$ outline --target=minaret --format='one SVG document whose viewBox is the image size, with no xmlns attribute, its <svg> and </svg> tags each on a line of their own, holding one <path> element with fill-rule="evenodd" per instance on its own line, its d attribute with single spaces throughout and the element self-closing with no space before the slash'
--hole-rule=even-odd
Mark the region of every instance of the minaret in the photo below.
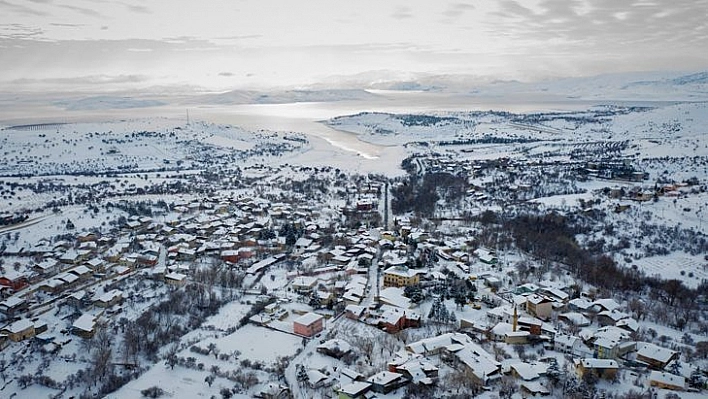
<svg viewBox="0 0 708 399">
<path fill-rule="evenodd" d="M 517 311 L 517 307 L 515 304 L 514 308 L 513 321 L 513 332 L 516 332 L 517 330 L 518 315 Z"/>
</svg>

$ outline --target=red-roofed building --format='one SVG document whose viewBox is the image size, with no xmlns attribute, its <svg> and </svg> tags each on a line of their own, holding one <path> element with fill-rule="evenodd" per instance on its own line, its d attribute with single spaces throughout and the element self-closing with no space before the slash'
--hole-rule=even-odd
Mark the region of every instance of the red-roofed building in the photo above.
<svg viewBox="0 0 708 399">
<path fill-rule="evenodd" d="M 324 317 L 318 314 L 310 312 L 301 316 L 294 320 L 293 327 L 294 333 L 306 337 L 311 337 L 318 333 L 322 331 L 324 327 Z"/>
</svg>

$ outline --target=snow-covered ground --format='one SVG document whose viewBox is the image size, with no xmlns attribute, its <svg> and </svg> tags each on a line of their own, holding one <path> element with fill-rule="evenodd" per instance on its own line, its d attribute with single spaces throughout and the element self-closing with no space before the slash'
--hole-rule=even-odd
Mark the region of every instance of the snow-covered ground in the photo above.
<svg viewBox="0 0 708 399">
<path fill-rule="evenodd" d="M 708 279 L 705 254 L 689 253 L 656 240 L 672 233 L 705 238 L 708 166 L 708 108 L 705 102 L 618 102 L 591 96 L 592 100 L 519 104 L 510 101 L 493 111 L 480 99 L 431 93 L 407 94 L 391 100 L 392 93 L 376 93 L 376 97 L 338 102 L 255 105 L 207 105 L 191 108 L 189 123 L 181 116 L 185 108 L 164 102 L 134 103 L 129 110 L 117 102 L 115 111 L 99 111 L 84 102 L 72 105 L 55 101 L 69 117 L 50 109 L 40 122 L 66 123 L 0 131 L 0 211 L 28 215 L 23 223 L 0 228 L 3 252 L 4 275 L 28 272 L 42 257 L 26 257 L 27 251 L 54 250 L 53 245 L 89 231 L 118 236 L 135 246 L 145 239 L 128 232 L 116 235 L 116 227 L 130 217 L 138 203 L 150 204 L 153 222 L 167 227 L 184 214 L 174 209 L 194 206 L 194 214 L 182 223 L 199 227 L 198 240 L 206 240 L 209 222 L 221 220 L 213 205 L 224 202 L 231 218 L 218 228 L 251 231 L 283 226 L 268 206 L 246 221 L 243 210 L 232 209 L 237 200 L 252 199 L 248 207 L 294 200 L 297 205 L 284 207 L 294 226 L 312 225 L 321 234 L 340 232 L 319 255 L 361 232 L 344 228 L 343 208 L 360 198 L 354 181 L 404 177 L 400 162 L 412 155 L 418 156 L 417 168 L 422 171 L 442 170 L 465 174 L 471 191 L 459 206 L 436 214 L 456 219 L 462 209 L 476 215 L 504 209 L 494 198 L 507 198 L 514 191 L 514 201 L 564 213 L 602 211 L 617 234 L 611 237 L 604 228 L 590 233 L 581 242 L 604 238 L 608 247 L 629 236 L 629 246 L 616 252 L 618 263 L 666 279 L 678 279 L 691 289 Z M 382 370 L 410 341 L 426 338 L 453 327 L 426 323 L 433 301 L 428 299 L 413 309 L 424 317 L 424 326 L 395 336 L 369 325 L 342 317 L 327 321 L 321 336 L 308 341 L 291 333 L 293 319 L 313 308 L 290 287 L 294 264 L 281 263 L 267 270 L 263 276 L 245 275 L 243 285 L 256 292 L 230 292 L 235 298 L 174 342 L 179 363 L 173 368 L 165 362 L 171 347 L 160 347 L 158 360 L 143 360 L 144 372 L 108 398 L 140 398 L 144 389 L 159 385 L 170 397 L 212 397 L 242 381 L 247 373 L 252 377 L 242 398 L 287 384 L 294 397 L 325 397 L 347 381 L 341 370 L 348 367 L 368 376 Z M 42 292 L 26 296 L 34 304 L 55 301 L 63 305 L 38 307 L 32 316 L 48 322 L 48 334 L 66 340 L 55 357 L 21 343 L 13 343 L 1 352 L 0 361 L 13 362 L 2 390 L 18 397 L 45 397 L 61 390 L 35 385 L 20 389 L 19 377 L 39 372 L 62 383 L 90 365 L 84 341 L 67 333 L 78 311 L 65 303 L 66 297 Z M 122 277 L 95 277 L 87 288 L 100 295 L 118 285 L 127 291 L 122 312 L 104 317 L 109 328 L 117 338 L 125 321 L 133 321 L 173 291 L 135 272 Z M 637 182 L 591 178 L 574 181 L 574 171 L 605 157 L 625 159 L 648 173 L 650 179 Z M 452 262 L 440 262 L 434 273 L 447 267 L 460 277 L 499 275 L 502 292 L 513 288 L 517 263 L 528 260 L 525 253 L 500 252 L 501 267 L 469 260 L 470 272 L 463 272 Z M 251 309 L 259 291 L 278 296 L 289 315 L 267 327 L 239 323 Z M 676 193 L 643 202 L 611 198 L 604 191 L 616 188 L 646 190 L 660 184 L 679 183 L 695 177 L 699 184 L 678 187 Z M 434 234 L 463 242 L 466 252 L 477 227 L 461 221 L 435 221 Z M 356 347 L 357 359 L 335 359 L 315 351 L 322 340 L 337 337 Z M 489 304 L 457 306 L 451 298 L 442 302 L 460 320 L 487 323 Z M 646 389 L 646 375 L 633 376 L 627 371 L 616 385 L 601 381 L 597 387 L 614 393 Z M 640 320 L 642 334 L 651 329 L 680 349 L 683 331 L 648 320 Z M 298 367 L 327 375 L 333 387 L 309 388 L 299 380 Z M 544 274 L 532 277 L 558 287 L 574 285 L 572 276 Z M 29 114 L 10 115 L 3 109 L 4 126 L 37 123 Z M 522 357 L 512 345 L 502 343 L 484 346 L 517 361 Z M 213 260 L 169 262 L 174 267 L 205 270 Z M 375 263 L 368 270 L 366 306 L 374 300 Z M 436 357 L 443 388 L 455 371 Z M 668 254 L 646 256 L 645 248 L 661 244 L 672 250 Z M 562 354 L 534 347 L 527 354 L 563 359 Z M 500 300 L 479 278 L 474 283 L 480 294 Z M 112 356 L 123 363 L 122 340 L 116 340 Z M 530 177 L 546 179 L 547 187 L 527 187 Z M 694 324 L 687 336 L 694 341 L 705 340 Z M 66 393 L 78 395 L 86 384 L 78 380 Z M 325 274 L 320 279 L 324 286 L 343 276 Z M 484 193 L 493 184 L 507 185 L 501 192 Z M 286 370 L 276 371 L 285 357 L 291 358 Z M 256 235 L 248 237 L 249 245 L 262 245 Z M 628 210 L 615 214 L 618 205 L 632 204 Z M 380 398 L 401 397 L 401 389 Z M 684 393 L 682 397 L 699 398 L 701 393 Z M 218 288 L 215 295 L 225 297 L 229 291 Z M 325 262 L 313 255 L 306 263 Z M 158 266 L 166 265 L 164 248 Z M 234 232 L 229 239 L 242 239 Z M 481 395 L 491 399 L 493 391 Z"/>
</svg>

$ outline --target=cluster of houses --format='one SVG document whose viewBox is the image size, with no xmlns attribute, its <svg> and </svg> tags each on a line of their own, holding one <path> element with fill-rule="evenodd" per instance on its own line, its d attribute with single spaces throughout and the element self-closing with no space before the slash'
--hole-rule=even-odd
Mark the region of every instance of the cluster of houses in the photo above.
<svg viewBox="0 0 708 399">
<path fill-rule="evenodd" d="M 464 372 L 469 378 L 482 385 L 492 384 L 506 374 L 516 377 L 524 394 L 530 396 L 551 394 L 545 377 L 550 364 L 546 361 L 526 362 L 516 359 L 512 361 L 500 359 L 479 343 L 497 341 L 509 345 L 540 345 L 572 357 L 574 370 L 578 378 L 583 378 L 590 372 L 600 379 L 615 380 L 620 369 L 628 364 L 648 370 L 647 382 L 650 386 L 681 391 L 688 389 L 686 376 L 671 373 L 671 363 L 679 361 L 679 352 L 635 339 L 639 323 L 621 309 L 621 305 L 609 297 L 592 300 L 585 297 L 571 299 L 568 293 L 556 287 L 524 284 L 507 293 L 498 293 L 509 302 L 486 310 L 486 321 L 461 319 L 458 331 L 409 343 L 406 347 L 409 357 L 425 364 L 438 364 L 438 359 Z M 341 398 L 364 398 L 369 392 L 386 393 L 412 381 L 432 384 L 436 382 L 437 367 L 423 372 L 407 375 L 399 369 L 386 371 L 366 379 L 362 377 L 343 384 L 338 392 Z M 346 317 L 364 322 L 368 321 L 374 310 L 351 304 L 346 307 Z M 417 285 L 424 273 L 410 273 L 402 275 L 401 270 L 391 270 L 397 284 L 401 281 Z M 396 315 L 417 314 L 404 303 L 398 306 L 378 305 L 382 308 L 397 309 Z M 384 327 L 385 331 L 398 332 L 399 328 Z M 552 324 L 555 315 L 560 324 Z M 419 326 L 419 319 L 409 327 Z M 401 358 L 392 363 L 405 363 Z"/>
<path fill-rule="evenodd" d="M 498 294 L 504 304 L 490 307 L 486 312 L 486 321 L 460 319 L 459 331 L 407 345 L 409 352 L 428 361 L 430 356 L 440 355 L 444 361 L 464 369 L 474 380 L 483 385 L 492 383 L 505 372 L 520 378 L 523 391 L 531 395 L 541 395 L 550 393 L 543 379 L 549 364 L 518 362 L 510 364 L 498 361 L 477 342 L 493 341 L 513 345 L 540 345 L 572 357 L 574 370 L 580 379 L 590 372 L 602 379 L 615 380 L 619 369 L 628 364 L 648 370 L 647 382 L 650 386 L 676 390 L 688 390 L 686 376 L 671 373 L 670 363 L 679 361 L 679 352 L 636 339 L 640 324 L 612 298 L 590 299 L 584 296 L 570 300 L 570 291 L 556 284 L 524 284 L 508 291 L 499 291 L 501 276 L 485 275 L 485 284 Z M 349 296 L 345 310 L 345 317 L 374 325 L 393 333 L 402 329 L 420 326 L 423 321 L 407 299 L 400 295 L 403 287 L 424 283 L 435 276 L 435 270 L 407 268 L 405 260 L 395 256 L 397 252 L 393 249 L 381 255 L 382 287 L 376 306 L 365 307 L 359 305 L 360 296 Z M 369 390 L 385 392 L 377 383 L 384 381 L 387 390 L 400 386 L 402 380 L 394 376 L 382 376 L 370 380 L 354 381 L 340 389 L 341 397 L 360 397 Z M 499 261 L 492 251 L 480 249 L 471 252 L 479 261 L 492 266 Z M 347 288 L 349 293 L 363 291 L 366 283 L 361 276 L 354 275 L 349 281 L 340 285 Z M 456 249 L 442 246 L 435 249 L 449 259 L 469 263 L 470 259 L 454 255 Z M 398 289 L 399 297 L 393 294 Z"/>
<path fill-rule="evenodd" d="M 13 271 L 1 277 L 0 310 L 7 322 L 0 330 L 0 343 L 16 342 L 42 335 L 48 326 L 39 319 L 26 316 L 43 301 L 59 300 L 83 311 L 67 328 L 75 335 L 91 339 L 104 318 L 119 311 L 125 295 L 119 290 L 89 290 L 90 286 L 115 278 L 128 278 L 136 272 L 178 287 L 188 282 L 199 258 L 213 258 L 247 275 L 257 275 L 288 259 L 298 266 L 288 274 L 290 291 L 317 300 L 313 311 L 302 311 L 290 320 L 292 333 L 310 338 L 324 330 L 326 318 L 334 314 L 317 309 L 341 309 L 345 317 L 377 327 L 390 333 L 421 326 L 424 321 L 409 298 L 403 295 L 406 287 L 445 280 L 444 274 L 428 265 L 431 256 L 447 262 L 458 276 L 483 280 L 494 300 L 487 301 L 486 320 L 460 318 L 458 331 L 407 344 L 407 355 L 392 361 L 387 370 L 366 379 L 356 377 L 340 388 L 340 398 L 361 398 L 369 391 L 386 393 L 412 381 L 433 385 L 438 377 L 433 356 L 462 370 L 480 385 L 492 384 L 507 372 L 523 380 L 522 388 L 535 395 L 548 393 L 542 379 L 548 364 L 517 362 L 508 364 L 486 350 L 481 343 L 491 341 L 512 345 L 541 345 L 572 356 L 578 376 L 593 372 L 600 378 L 614 379 L 621 364 L 628 361 L 651 368 L 650 385 L 679 390 L 686 389 L 685 377 L 669 373 L 668 365 L 679 358 L 678 352 L 634 339 L 640 325 L 612 299 L 571 298 L 562 286 L 525 284 L 505 292 L 506 279 L 498 270 L 499 259 L 493 251 L 469 246 L 467 239 L 436 241 L 424 230 L 413 227 L 404 220 L 397 222 L 398 230 L 360 229 L 333 233 L 330 244 L 323 244 L 323 219 L 318 210 L 248 198 L 224 198 L 205 201 L 176 202 L 172 214 L 162 223 L 147 217 L 131 217 L 115 237 L 81 232 L 74 242 L 43 243 L 30 259 L 40 259 L 22 272 Z M 288 319 L 291 315 L 276 302 L 266 306 L 263 314 L 251 318 L 260 325 Z M 300 236 L 291 243 L 273 231 L 286 225 L 298 230 Z M 478 261 L 490 272 L 472 276 L 469 265 Z M 364 212 L 371 211 L 366 199 L 356 205 Z M 417 248 L 411 256 L 411 243 Z M 550 323 L 557 317 L 560 325 Z M 338 351 L 347 352 L 342 344 Z"/>
<path fill-rule="evenodd" d="M 41 240 L 32 250 L 20 252 L 17 257 L 24 263 L 14 268 L 5 267 L 0 279 L 0 317 L 4 317 L 5 323 L 0 323 L 0 342 L 24 340 L 40 334 L 39 328 L 29 328 L 32 310 L 42 309 L 50 304 L 68 304 L 86 312 L 67 328 L 77 335 L 90 338 L 105 315 L 119 312 L 124 294 L 118 290 L 103 291 L 100 283 L 129 277 L 137 272 L 175 286 L 184 285 L 194 268 L 194 260 L 207 256 L 219 259 L 248 273 L 254 274 L 283 259 L 286 245 L 283 237 L 263 239 L 262 231 L 274 227 L 274 221 L 291 222 L 301 228 L 309 238 L 300 239 L 295 251 L 311 250 L 312 245 L 302 246 L 306 240 L 310 244 L 318 237 L 314 232 L 318 226 L 305 221 L 317 216 L 315 211 L 295 209 L 285 204 L 271 204 L 265 201 L 246 198 L 224 198 L 202 201 L 176 201 L 172 214 L 163 222 L 157 222 L 150 217 L 130 217 L 118 232 L 101 235 L 94 232 L 77 233 L 74 240 L 49 241 Z"/>
</svg>

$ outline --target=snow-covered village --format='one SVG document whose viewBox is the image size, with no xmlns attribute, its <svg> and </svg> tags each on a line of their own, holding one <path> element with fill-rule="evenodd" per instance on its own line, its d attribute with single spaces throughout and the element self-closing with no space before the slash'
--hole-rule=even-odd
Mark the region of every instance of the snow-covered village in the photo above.
<svg viewBox="0 0 708 399">
<path fill-rule="evenodd" d="M 708 235 L 708 69 L 706 0 L 633 1 L 547 0 L 355 0 L 208 0 L 0 0 L 0 399 L 141 399 L 145 398 L 262 399 L 703 399 L 708 398 Z"/>
<path fill-rule="evenodd" d="M 22 124 L 3 128 L 2 235 L 0 366 L 3 397 L 93 397 L 426 398 L 431 397 L 705 398 L 708 364 L 705 213 L 708 159 L 705 102 L 646 106 L 600 105 L 581 110 L 532 113 L 496 112 L 354 113 L 311 124 L 374 147 L 374 156 L 333 144 L 331 137 L 292 131 L 254 130 L 195 118 L 142 118 L 109 122 Z"/>
</svg>

